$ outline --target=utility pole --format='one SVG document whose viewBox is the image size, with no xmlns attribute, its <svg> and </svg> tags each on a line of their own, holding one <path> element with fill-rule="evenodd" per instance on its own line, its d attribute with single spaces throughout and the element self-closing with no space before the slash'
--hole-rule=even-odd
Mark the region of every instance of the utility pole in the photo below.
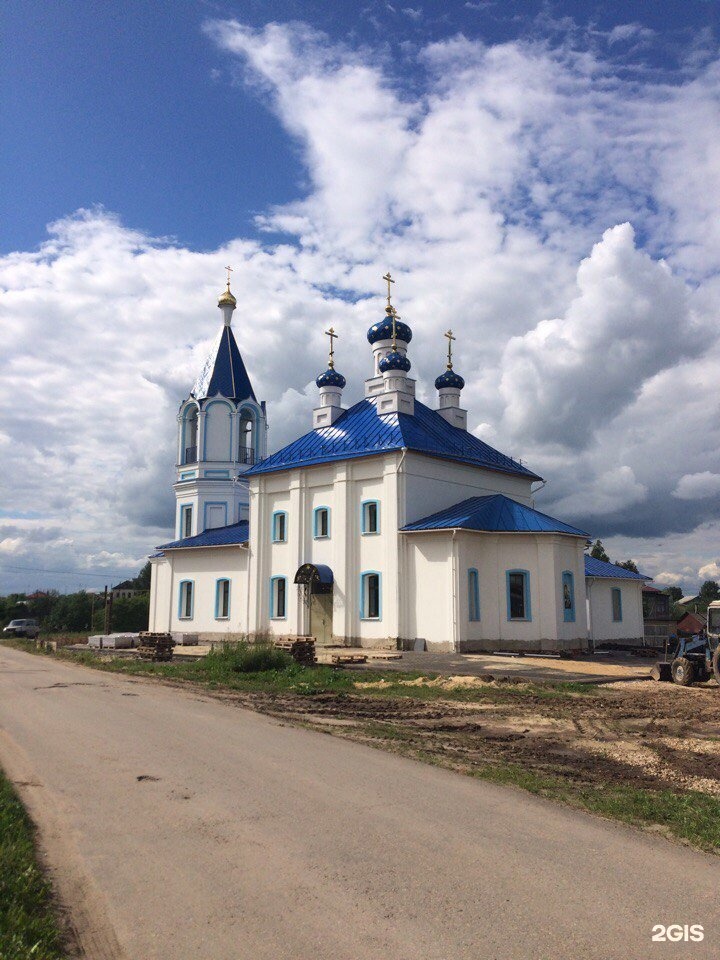
<svg viewBox="0 0 720 960">
<path fill-rule="evenodd" d="M 112 592 L 108 593 L 108 588 L 106 584 L 104 591 L 104 602 L 105 604 L 104 609 L 105 613 L 104 622 L 104 633 L 106 636 L 110 634 L 111 630 L 112 610 L 112 600 L 113 602 Z"/>
</svg>

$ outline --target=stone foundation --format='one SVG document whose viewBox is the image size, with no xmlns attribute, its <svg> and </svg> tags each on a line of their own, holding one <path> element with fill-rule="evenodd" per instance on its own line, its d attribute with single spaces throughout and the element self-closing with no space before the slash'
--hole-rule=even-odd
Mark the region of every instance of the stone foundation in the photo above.
<svg viewBox="0 0 720 960">
<path fill-rule="evenodd" d="M 459 652 L 466 653 L 492 652 L 535 653 L 584 653 L 589 652 L 589 644 L 586 637 L 567 640 L 546 638 L 535 640 L 467 640 L 459 642 Z M 443 646 L 437 645 L 428 645 L 433 649 L 448 649 Z"/>
</svg>

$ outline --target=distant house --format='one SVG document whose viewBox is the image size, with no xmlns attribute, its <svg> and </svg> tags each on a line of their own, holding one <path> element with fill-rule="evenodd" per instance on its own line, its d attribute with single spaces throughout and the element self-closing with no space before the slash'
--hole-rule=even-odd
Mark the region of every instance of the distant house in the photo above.
<svg viewBox="0 0 720 960">
<path fill-rule="evenodd" d="M 134 581 L 130 580 L 126 580 L 111 588 L 110 592 L 113 600 L 124 599 L 131 598 L 147 591 L 137 589 L 134 585 Z"/>
<path fill-rule="evenodd" d="M 678 605 L 685 608 L 696 612 L 700 603 L 700 597 L 696 595 L 690 595 L 682 597 L 678 602 Z"/>
<path fill-rule="evenodd" d="M 693 635 L 706 628 L 707 624 L 707 618 L 705 614 L 687 611 L 676 624 L 676 630 L 679 635 Z"/>
<path fill-rule="evenodd" d="M 642 590 L 643 615 L 644 627 L 644 638 L 648 646 L 661 646 L 674 631 L 675 627 L 671 614 L 671 601 L 668 595 L 646 583 Z"/>
</svg>

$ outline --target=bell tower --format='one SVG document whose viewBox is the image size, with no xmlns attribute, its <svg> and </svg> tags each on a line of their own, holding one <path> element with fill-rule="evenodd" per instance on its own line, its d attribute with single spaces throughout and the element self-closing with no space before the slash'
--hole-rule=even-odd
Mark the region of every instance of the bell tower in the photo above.
<svg viewBox="0 0 720 960">
<path fill-rule="evenodd" d="M 179 407 L 175 493 L 176 497 L 176 538 L 181 539 L 201 533 L 207 529 L 225 526 L 248 518 L 249 499 L 248 484 L 242 477 L 248 469 L 266 455 L 267 431 L 265 403 L 257 400 L 232 330 L 232 317 L 238 303 L 230 289 L 230 266 L 227 284 L 218 301 L 223 321 L 204 366 L 189 395 Z"/>
</svg>

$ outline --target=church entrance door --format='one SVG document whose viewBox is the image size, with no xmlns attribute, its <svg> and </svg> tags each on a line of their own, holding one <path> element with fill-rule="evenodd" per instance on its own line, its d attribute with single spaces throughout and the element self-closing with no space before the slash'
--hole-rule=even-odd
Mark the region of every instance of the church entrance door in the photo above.
<svg viewBox="0 0 720 960">
<path fill-rule="evenodd" d="M 333 593 L 323 593 L 321 594 L 311 594 L 310 601 L 310 635 L 314 637 L 318 646 L 326 646 L 332 643 Z"/>
<path fill-rule="evenodd" d="M 298 568 L 294 581 L 301 589 L 306 611 L 308 634 L 314 637 L 318 646 L 328 645 L 332 644 L 333 634 L 333 601 L 334 579 L 332 571 L 327 565 L 306 563 Z"/>
</svg>

